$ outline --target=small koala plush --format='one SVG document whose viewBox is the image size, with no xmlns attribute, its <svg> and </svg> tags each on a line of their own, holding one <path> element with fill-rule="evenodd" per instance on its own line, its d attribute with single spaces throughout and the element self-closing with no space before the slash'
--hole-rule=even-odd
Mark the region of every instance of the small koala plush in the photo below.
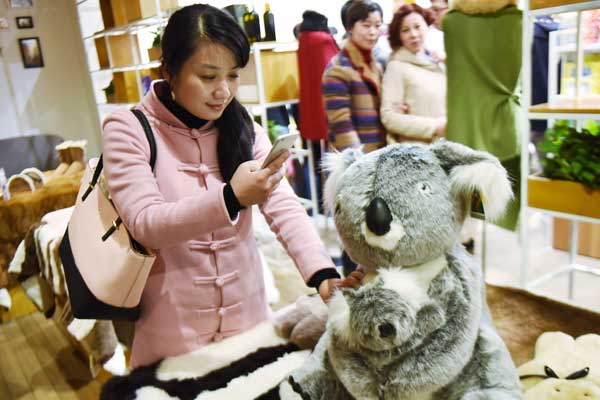
<svg viewBox="0 0 600 400">
<path fill-rule="evenodd" d="M 313 349 L 321 336 L 325 330 L 328 313 L 327 307 L 318 294 L 300 296 L 290 311 L 283 313 L 274 320 L 274 326 L 278 335 L 289 340 L 301 349 Z"/>
<path fill-rule="evenodd" d="M 306 363 L 279 386 L 281 399 L 428 399 L 432 400 L 519 399 L 521 390 L 517 372 L 505 345 L 494 329 L 486 303 L 480 267 L 459 243 L 459 233 L 470 208 L 471 197 L 476 191 L 484 204 L 486 218 L 499 217 L 512 194 L 506 172 L 495 157 L 452 142 L 439 141 L 432 145 L 395 144 L 367 154 L 353 148 L 330 155 L 325 164 L 330 174 L 326 183 L 325 194 L 327 206 L 333 211 L 335 224 L 346 251 L 366 271 L 365 284 L 358 289 L 338 289 L 329 302 L 326 330 Z"/>
</svg>

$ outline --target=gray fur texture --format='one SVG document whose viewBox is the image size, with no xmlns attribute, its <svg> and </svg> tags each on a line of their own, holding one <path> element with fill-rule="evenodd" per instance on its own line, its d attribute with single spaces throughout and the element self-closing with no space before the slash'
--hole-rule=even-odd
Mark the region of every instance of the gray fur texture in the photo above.
<svg viewBox="0 0 600 400">
<path fill-rule="evenodd" d="M 521 391 L 517 373 L 505 345 L 494 330 L 485 300 L 484 286 L 479 265 L 458 242 L 461 226 L 468 213 L 472 192 L 476 189 L 484 200 L 484 208 L 497 212 L 511 196 L 505 170 L 493 156 L 451 142 L 441 141 L 429 146 L 396 144 L 365 155 L 357 155 L 356 150 L 349 150 L 328 161 L 331 174 L 326 187 L 326 199 L 334 213 L 335 223 L 346 250 L 354 260 L 365 267 L 369 281 L 358 289 L 344 289 L 330 300 L 327 328 L 308 362 L 293 373 L 288 381 L 298 396 L 281 398 L 324 399 L 445 399 L 520 399 Z M 386 204 L 391 214 L 391 223 L 387 232 L 374 234 L 366 222 L 367 210 L 376 197 Z"/>
</svg>

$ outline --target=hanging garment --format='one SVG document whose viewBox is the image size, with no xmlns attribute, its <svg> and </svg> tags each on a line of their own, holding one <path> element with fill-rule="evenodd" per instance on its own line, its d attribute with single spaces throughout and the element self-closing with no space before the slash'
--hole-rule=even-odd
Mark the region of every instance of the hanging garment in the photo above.
<svg viewBox="0 0 600 400">
<path fill-rule="evenodd" d="M 531 104 L 533 105 L 548 102 L 548 79 L 549 57 L 549 33 L 558 29 L 558 23 L 548 17 L 542 17 L 537 19 L 534 25 L 534 35 L 532 48 L 531 93 Z M 547 120 L 530 120 L 531 130 L 538 132 L 537 136 L 542 135 L 547 126 Z M 561 84 L 559 78 L 557 84 Z"/>
<path fill-rule="evenodd" d="M 522 60 L 522 12 L 513 5 L 484 14 L 466 14 L 455 9 L 445 15 L 443 25 L 447 55 L 447 138 L 475 149 L 489 152 L 498 157 L 507 168 L 512 180 L 516 199 L 499 225 L 514 230 L 518 219 L 518 209 L 519 165 L 520 147 L 519 143 L 521 120 L 520 100 L 517 93 Z"/>
<path fill-rule="evenodd" d="M 321 85 L 323 72 L 330 59 L 337 54 L 339 50 L 333 38 L 329 33 L 320 31 L 305 31 L 300 33 L 298 40 L 299 41 L 298 56 L 300 96 L 299 103 L 299 122 L 300 132 L 303 138 L 311 140 L 326 140 L 328 131 L 326 116 L 323 102 Z"/>
</svg>

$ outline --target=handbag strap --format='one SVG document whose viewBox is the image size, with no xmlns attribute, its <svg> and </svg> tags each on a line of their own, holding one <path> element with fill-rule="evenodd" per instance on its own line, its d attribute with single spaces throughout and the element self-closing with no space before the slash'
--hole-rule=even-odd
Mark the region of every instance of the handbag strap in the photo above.
<svg viewBox="0 0 600 400">
<path fill-rule="evenodd" d="M 156 144 L 153 132 L 145 115 L 141 110 L 131 109 L 132 113 L 136 116 L 142 126 L 150 147 L 150 159 L 149 163 L 152 170 L 154 170 L 156 159 Z M 103 155 L 101 154 L 98 162 L 95 169 L 92 179 L 88 185 L 88 187 L 82 197 L 82 201 L 86 201 L 85 200 L 91 192 L 97 183 L 99 179 L 101 173 L 103 169 Z"/>
<path fill-rule="evenodd" d="M 150 150 L 150 159 L 149 163 L 152 170 L 154 170 L 156 159 L 156 145 L 154 135 L 149 123 L 145 115 L 141 110 L 135 109 L 130 109 L 140 122 L 143 128 L 149 144 Z"/>
<path fill-rule="evenodd" d="M 150 158 L 149 163 L 153 172 L 155 167 L 156 157 L 156 144 L 153 132 L 147 118 L 141 110 L 131 109 L 132 113 L 134 114 L 141 124 L 149 144 L 150 150 Z M 93 175 L 92 179 L 82 197 L 82 202 L 86 199 L 97 183 L 103 168 L 103 155 L 101 154 Z M 106 241 L 119 227 L 122 223 L 122 219 L 119 215 L 102 237 L 102 241 Z"/>
</svg>

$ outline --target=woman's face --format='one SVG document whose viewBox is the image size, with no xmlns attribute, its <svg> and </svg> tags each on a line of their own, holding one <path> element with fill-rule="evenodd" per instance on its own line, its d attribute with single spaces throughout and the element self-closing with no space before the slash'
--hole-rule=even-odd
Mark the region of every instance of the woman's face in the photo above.
<svg viewBox="0 0 600 400">
<path fill-rule="evenodd" d="M 364 50 L 372 50 L 375 46 L 379 37 L 382 20 L 381 14 L 377 11 L 369 13 L 367 19 L 357 21 L 349 31 L 352 41 L 360 48 Z"/>
<path fill-rule="evenodd" d="M 423 49 L 428 26 L 423 16 L 418 13 L 411 13 L 404 18 L 401 25 L 399 34 L 401 45 L 413 53 L 417 53 Z"/>
<path fill-rule="evenodd" d="M 214 43 L 207 42 L 201 44 L 192 56 L 186 60 L 178 74 L 171 79 L 167 78 L 170 82 L 172 91 L 177 102 L 196 117 L 211 121 L 218 119 L 237 92 L 239 84 L 239 70 L 236 59 L 231 51 L 222 45 Z"/>
</svg>

